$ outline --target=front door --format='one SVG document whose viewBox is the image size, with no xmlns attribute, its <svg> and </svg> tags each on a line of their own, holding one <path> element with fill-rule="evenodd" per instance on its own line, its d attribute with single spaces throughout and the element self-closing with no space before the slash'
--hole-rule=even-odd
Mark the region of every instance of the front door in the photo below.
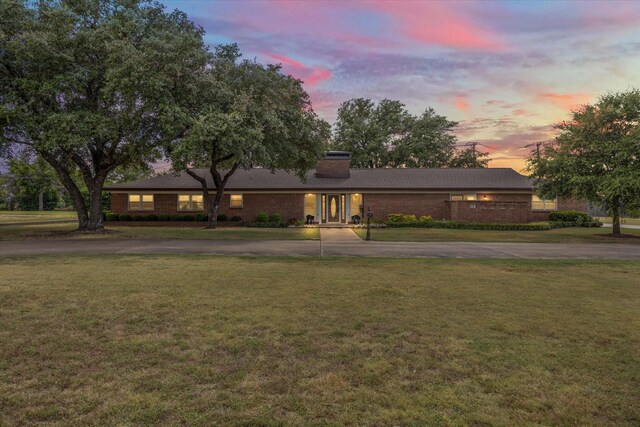
<svg viewBox="0 0 640 427">
<path fill-rule="evenodd" d="M 331 194 L 327 196 L 327 222 L 332 223 L 340 223 L 340 214 L 341 210 L 340 203 L 340 195 L 336 194 Z"/>
</svg>

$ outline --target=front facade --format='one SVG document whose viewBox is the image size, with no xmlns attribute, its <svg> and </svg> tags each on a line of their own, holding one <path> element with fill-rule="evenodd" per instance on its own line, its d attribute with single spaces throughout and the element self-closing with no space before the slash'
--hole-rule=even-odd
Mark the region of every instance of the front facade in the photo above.
<svg viewBox="0 0 640 427">
<path fill-rule="evenodd" d="M 370 208 L 376 219 L 385 220 L 388 214 L 398 213 L 430 216 L 434 219 L 489 223 L 522 223 L 545 220 L 552 210 L 586 210 L 586 203 L 563 199 L 553 200 L 541 200 L 534 195 L 531 180 L 511 169 L 353 169 L 349 168 L 349 153 L 329 152 L 307 176 L 305 182 L 283 171 L 272 172 L 264 169 L 239 170 L 229 179 L 219 213 L 231 218 L 237 217 L 246 222 L 253 222 L 259 213 L 279 213 L 283 221 L 301 221 L 319 224 L 344 224 L 357 222 L 364 217 L 363 213 Z M 111 193 L 111 210 L 117 214 L 146 215 L 198 214 L 203 212 L 203 196 L 198 182 L 186 174 L 159 176 L 146 180 L 114 185 L 108 188 Z"/>
</svg>

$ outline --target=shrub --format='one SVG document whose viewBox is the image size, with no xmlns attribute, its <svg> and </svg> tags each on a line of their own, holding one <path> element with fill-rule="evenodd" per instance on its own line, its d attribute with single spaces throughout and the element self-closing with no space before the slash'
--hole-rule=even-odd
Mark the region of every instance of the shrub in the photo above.
<svg viewBox="0 0 640 427">
<path fill-rule="evenodd" d="M 599 227 L 603 224 L 597 219 L 595 219 L 586 213 L 577 211 L 566 210 L 564 211 L 557 211 L 549 213 L 549 220 L 553 222 L 563 222 L 570 223 L 574 226 L 583 227 Z"/>
<path fill-rule="evenodd" d="M 133 218 L 134 221 L 144 221 L 146 220 L 146 216 L 144 215 L 135 215 Z"/>
<path fill-rule="evenodd" d="M 161 221 L 169 221 L 170 219 L 170 215 L 166 214 L 162 214 L 158 215 L 158 220 Z"/>
<path fill-rule="evenodd" d="M 172 221 L 180 221 L 182 218 L 182 216 L 178 214 L 172 214 L 169 216 L 169 220 Z"/>
<path fill-rule="evenodd" d="M 269 221 L 269 217 L 267 213 L 263 212 L 261 212 L 257 214 L 256 219 L 256 223 L 266 223 Z"/>
<path fill-rule="evenodd" d="M 278 223 L 266 222 L 256 222 L 252 223 L 248 223 L 244 225 L 247 227 L 254 228 L 282 228 L 287 227 L 287 224 Z"/>
<path fill-rule="evenodd" d="M 433 220 L 433 218 L 429 215 L 424 215 L 420 217 L 419 221 L 422 222 L 428 222 Z"/>
<path fill-rule="evenodd" d="M 122 221 L 132 221 L 132 216 L 128 214 L 122 214 L 120 215 L 119 216 L 119 220 Z"/>
<path fill-rule="evenodd" d="M 220 222 L 228 221 L 228 218 L 226 214 L 221 214 L 217 215 L 217 221 L 222 221 Z"/>
<path fill-rule="evenodd" d="M 387 217 L 387 223 L 391 224 L 416 222 L 416 217 L 415 215 L 403 214 L 388 214 Z"/>
<path fill-rule="evenodd" d="M 586 213 L 577 211 L 567 210 L 562 211 L 554 211 L 549 214 L 549 221 L 558 221 L 573 222 L 577 223 L 580 222 L 589 222 L 592 218 Z"/>
<path fill-rule="evenodd" d="M 281 217 L 282 216 L 278 213 L 274 213 L 270 216 L 269 221 L 269 222 L 274 223 L 278 223 L 278 224 L 282 222 Z"/>
<path fill-rule="evenodd" d="M 242 219 L 240 216 L 233 216 L 231 219 L 231 221 L 239 222 L 243 220 Z"/>
<path fill-rule="evenodd" d="M 208 220 L 208 216 L 206 214 L 202 213 L 198 213 L 197 215 L 196 213 L 195 220 L 198 221 L 206 221 Z"/>
<path fill-rule="evenodd" d="M 183 215 L 181 218 L 182 221 L 194 221 L 195 217 L 192 215 Z"/>
<path fill-rule="evenodd" d="M 119 215 L 117 214 L 111 213 L 107 213 L 105 216 L 105 220 L 108 221 L 118 221 L 119 219 Z"/>
<path fill-rule="evenodd" d="M 158 216 L 154 214 L 148 214 L 146 218 L 147 221 L 158 221 Z"/>
<path fill-rule="evenodd" d="M 422 221 L 395 223 L 388 223 L 389 227 L 399 228 L 410 227 L 423 228 L 446 229 L 486 230 L 501 230 L 528 231 L 549 230 L 553 228 L 568 227 L 574 226 L 574 223 L 562 222 L 547 222 L 520 224 L 488 223 L 469 223 L 465 222 L 432 220 L 430 221 Z"/>
</svg>

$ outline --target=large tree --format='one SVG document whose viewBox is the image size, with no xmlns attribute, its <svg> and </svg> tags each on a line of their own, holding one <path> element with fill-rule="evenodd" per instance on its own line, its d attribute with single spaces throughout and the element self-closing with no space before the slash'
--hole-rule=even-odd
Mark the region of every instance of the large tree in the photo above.
<svg viewBox="0 0 640 427">
<path fill-rule="evenodd" d="M 486 161 L 473 155 L 477 152 L 467 151 L 458 152 L 455 148 L 457 140 L 453 132 L 458 123 L 438 114 L 431 108 L 426 109 L 420 116 L 411 115 L 400 101 L 385 99 L 376 104 L 369 99 L 357 98 L 345 102 L 339 107 L 332 146 L 334 149 L 352 152 L 352 165 L 363 168 L 406 167 L 486 167 Z"/>
<path fill-rule="evenodd" d="M 0 34 L 2 41 L 0 52 L 0 118 L 2 129 L 0 143 L 5 147 L 15 144 L 26 144 L 52 166 L 72 200 L 78 216 L 79 230 L 92 231 L 102 229 L 102 188 L 111 172 L 124 165 L 140 164 L 155 159 L 159 154 L 158 147 L 166 136 L 162 131 L 174 117 L 172 113 L 182 98 L 193 94 L 192 87 L 210 56 L 202 41 L 203 30 L 188 20 L 183 12 L 166 13 L 161 5 L 141 0 L 103 0 L 97 1 L 45 0 L 34 3 L 16 0 L 0 1 Z M 84 184 L 88 191 L 88 203 L 81 190 Z"/>
<path fill-rule="evenodd" d="M 394 154 L 398 146 L 406 137 L 412 117 L 406 110 L 404 105 L 398 101 L 385 99 L 376 104 L 369 99 L 357 98 L 346 101 L 339 107 L 332 147 L 338 150 L 348 151 L 352 153 L 351 164 L 356 167 L 367 168 L 379 168 L 392 166 L 396 161 Z"/>
<path fill-rule="evenodd" d="M 166 146 L 166 151 L 175 172 L 184 171 L 201 185 L 209 228 L 215 228 L 219 211 L 227 182 L 237 170 L 258 167 L 286 170 L 295 173 L 303 180 L 307 171 L 314 166 L 326 145 L 330 132 L 329 124 L 317 117 L 311 107 L 311 103 L 299 80 L 281 73 L 281 67 L 277 65 L 263 65 L 253 60 L 242 60 L 237 44 L 217 46 L 210 64 L 200 81 L 197 97 L 178 114 L 184 121 L 171 131 L 180 136 Z M 210 192 L 216 193 L 212 198 Z"/>
<path fill-rule="evenodd" d="M 490 159 L 488 153 L 477 150 L 475 144 L 477 143 L 470 143 L 471 147 L 464 148 L 455 150 L 454 153 L 449 162 L 449 167 L 456 168 L 486 168 Z"/>
<path fill-rule="evenodd" d="M 532 152 L 528 160 L 528 169 L 535 180 L 540 195 L 549 197 L 564 196 L 595 202 L 608 210 L 613 218 L 613 235 L 620 235 L 620 209 L 632 209 L 640 207 L 640 90 L 633 89 L 629 91 L 602 95 L 594 105 L 585 105 L 572 112 L 571 120 L 565 121 L 556 126 L 557 134 L 554 143 L 546 145 L 543 149 Z"/>
</svg>

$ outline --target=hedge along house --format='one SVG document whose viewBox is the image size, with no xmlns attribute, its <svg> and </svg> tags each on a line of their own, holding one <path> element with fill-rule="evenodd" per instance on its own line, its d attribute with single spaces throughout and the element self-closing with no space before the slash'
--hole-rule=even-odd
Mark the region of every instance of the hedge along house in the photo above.
<svg viewBox="0 0 640 427">
<path fill-rule="evenodd" d="M 219 213 L 232 217 L 241 217 L 244 222 L 253 222 L 260 212 L 279 213 L 284 221 L 304 221 L 312 216 L 315 224 L 345 224 L 361 218 L 365 210 L 370 208 L 377 219 L 385 220 L 389 213 L 428 215 L 435 219 L 488 223 L 523 223 L 547 219 L 550 211 L 561 209 L 586 210 L 586 203 L 563 199 L 543 201 L 534 195 L 532 181 L 512 169 L 504 168 L 465 169 L 453 168 L 420 169 L 416 168 L 350 169 L 350 152 L 329 152 L 318 163 L 316 169 L 309 172 L 304 182 L 294 175 L 286 172 L 263 169 L 238 170 L 228 181 Z M 203 211 L 201 184 L 185 173 L 177 175 L 163 175 L 143 180 L 109 186 L 106 190 L 111 193 L 111 208 L 114 213 L 135 215 L 154 214 L 196 214 Z"/>
</svg>

